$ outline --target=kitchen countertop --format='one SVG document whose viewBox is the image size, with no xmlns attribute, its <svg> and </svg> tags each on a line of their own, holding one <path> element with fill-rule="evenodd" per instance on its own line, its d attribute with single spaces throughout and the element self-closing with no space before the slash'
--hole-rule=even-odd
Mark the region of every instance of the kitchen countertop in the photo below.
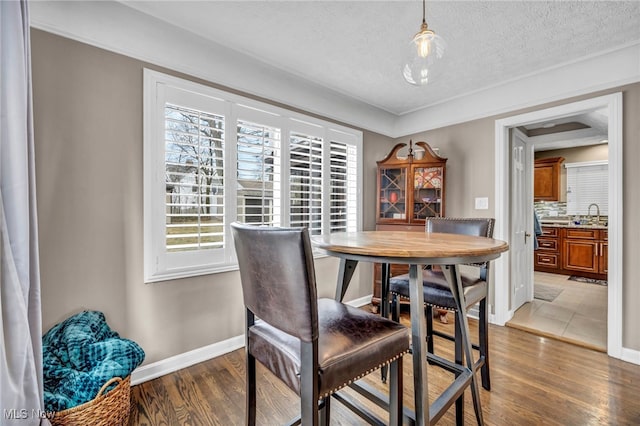
<svg viewBox="0 0 640 426">
<path fill-rule="evenodd" d="M 589 224 L 577 225 L 572 222 L 560 221 L 549 221 L 541 220 L 541 226 L 546 227 L 572 228 L 595 229 L 608 229 L 608 227 L 602 224 L 598 225 L 594 224 Z"/>
</svg>

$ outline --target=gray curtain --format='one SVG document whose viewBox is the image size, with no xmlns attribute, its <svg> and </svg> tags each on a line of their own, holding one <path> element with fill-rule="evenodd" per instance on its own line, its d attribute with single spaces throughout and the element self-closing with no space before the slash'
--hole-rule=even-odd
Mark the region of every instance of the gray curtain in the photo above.
<svg viewBox="0 0 640 426">
<path fill-rule="evenodd" d="M 0 257 L 0 331 L 0 425 L 40 425 L 43 413 L 41 306 L 36 206 L 30 47 L 28 5 L 26 1 L 0 1 Z M 45 419 L 41 424 L 50 424 Z"/>
</svg>

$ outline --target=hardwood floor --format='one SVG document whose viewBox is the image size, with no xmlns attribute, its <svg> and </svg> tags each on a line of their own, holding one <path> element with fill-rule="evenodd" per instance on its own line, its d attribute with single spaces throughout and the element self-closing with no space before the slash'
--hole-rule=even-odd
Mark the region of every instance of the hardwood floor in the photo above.
<svg viewBox="0 0 640 426">
<path fill-rule="evenodd" d="M 507 327 L 490 326 L 490 342 L 492 391 L 480 390 L 486 425 L 640 425 L 640 366 L 609 358 L 606 354 Z M 244 350 L 239 350 L 133 387 L 130 425 L 239 425 L 244 423 Z M 298 415 L 299 403 L 297 396 L 265 369 L 259 366 L 257 423 L 262 426 L 283 424 Z M 432 401 L 446 386 L 453 376 L 435 367 L 429 367 L 429 392 Z M 335 401 L 331 407 L 332 425 L 358 425 L 366 423 Z M 411 356 L 404 356 L 404 405 L 413 408 L 413 381 L 411 375 Z M 465 392 L 465 424 L 475 424 L 470 392 Z M 435 352 L 450 356 L 453 350 L 453 344 L 437 339 Z M 384 389 L 379 373 L 375 372 L 363 379 L 375 386 Z M 438 423 L 444 425 L 455 424 L 454 407 Z M 449 325 L 436 323 L 436 327 L 452 330 L 453 316 L 449 314 Z M 469 320 L 473 335 L 477 337 L 477 322 Z M 403 322 L 408 323 L 408 316 L 403 314 Z M 386 416 L 384 412 L 378 411 L 381 416 Z"/>
</svg>

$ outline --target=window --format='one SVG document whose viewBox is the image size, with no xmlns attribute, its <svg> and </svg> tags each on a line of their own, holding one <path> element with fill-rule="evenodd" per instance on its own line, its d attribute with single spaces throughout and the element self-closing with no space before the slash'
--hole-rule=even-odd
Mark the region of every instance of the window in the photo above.
<svg viewBox="0 0 640 426">
<path fill-rule="evenodd" d="M 290 226 L 297 227 L 308 227 L 311 235 L 319 235 L 322 231 L 322 223 L 323 211 L 322 207 L 323 189 L 322 181 L 323 167 L 323 140 L 319 137 L 293 132 L 290 134 L 289 151 L 289 165 L 290 169 L 289 190 L 290 201 L 289 206 Z"/>
<path fill-rule="evenodd" d="M 237 202 L 238 206 L 237 221 L 254 224 L 277 226 L 281 225 L 280 214 L 280 184 L 281 168 L 280 129 L 238 119 L 237 132 Z"/>
<path fill-rule="evenodd" d="M 588 206 L 593 203 L 597 204 L 601 215 L 608 215 L 608 161 L 600 161 L 564 164 L 567 170 L 567 215 L 588 215 Z M 592 209 L 592 213 L 595 214 L 596 209 Z"/>
<path fill-rule="evenodd" d="M 164 108 L 165 112 L 165 146 L 166 224 L 166 248 L 167 252 L 190 251 L 211 248 L 220 248 L 224 246 L 224 176 L 223 169 L 224 117 L 167 103 Z"/>
<path fill-rule="evenodd" d="M 359 230 L 361 222 L 362 133 L 358 131 L 145 69 L 144 187 L 145 281 L 151 282 L 236 269 L 235 253 L 228 226 L 233 221 L 270 226 L 308 227 L 312 235 Z"/>
</svg>

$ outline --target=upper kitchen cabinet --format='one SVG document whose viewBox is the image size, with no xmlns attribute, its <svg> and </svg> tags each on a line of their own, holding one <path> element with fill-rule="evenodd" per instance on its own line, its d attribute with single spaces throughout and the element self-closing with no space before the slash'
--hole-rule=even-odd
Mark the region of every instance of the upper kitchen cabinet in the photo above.
<svg viewBox="0 0 640 426">
<path fill-rule="evenodd" d="M 378 162 L 378 174 L 377 191 L 378 195 L 377 210 L 377 225 L 385 225 L 424 226 L 426 217 L 437 217 L 444 216 L 445 195 L 444 191 L 446 159 L 437 155 L 426 142 L 419 142 L 413 144 L 410 140 L 408 156 L 399 158 L 398 153 L 407 145 L 402 143 L 395 146 L 385 159 Z"/>
<path fill-rule="evenodd" d="M 562 163 L 564 160 L 563 156 L 536 160 L 534 168 L 534 201 L 559 201 L 561 192 L 560 172 Z"/>
</svg>

